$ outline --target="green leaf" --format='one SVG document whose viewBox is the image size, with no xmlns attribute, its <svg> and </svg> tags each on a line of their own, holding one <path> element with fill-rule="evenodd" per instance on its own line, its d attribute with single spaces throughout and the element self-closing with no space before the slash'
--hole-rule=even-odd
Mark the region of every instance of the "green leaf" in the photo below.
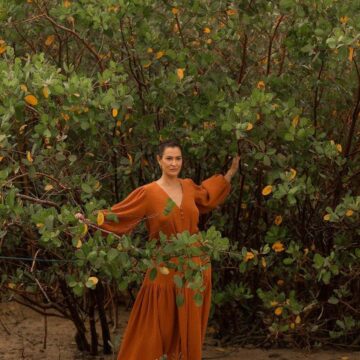
<svg viewBox="0 0 360 360">
<path fill-rule="evenodd" d="M 166 216 L 170 214 L 170 213 L 173 209 L 176 204 L 175 203 L 171 198 L 168 198 L 164 209 L 163 211 L 163 215 Z"/>
<path fill-rule="evenodd" d="M 153 267 L 150 272 L 149 277 L 150 275 L 150 280 L 154 281 L 157 275 L 157 268 L 155 267 Z"/>
<path fill-rule="evenodd" d="M 179 294 L 176 295 L 176 303 L 178 307 L 182 306 L 184 303 L 184 295 L 179 293 Z"/>
<path fill-rule="evenodd" d="M 199 292 L 197 292 L 194 296 L 194 298 L 193 296 L 196 306 L 202 306 L 203 302 L 203 295 Z"/>
<path fill-rule="evenodd" d="M 178 288 L 182 288 L 183 286 L 183 281 L 181 277 L 177 274 L 175 274 L 173 278 L 173 279 L 175 283 Z"/>
</svg>

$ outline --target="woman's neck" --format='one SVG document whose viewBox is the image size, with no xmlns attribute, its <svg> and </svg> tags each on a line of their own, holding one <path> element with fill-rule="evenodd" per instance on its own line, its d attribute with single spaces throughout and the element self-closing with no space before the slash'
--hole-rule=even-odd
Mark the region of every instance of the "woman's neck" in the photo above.
<svg viewBox="0 0 360 360">
<path fill-rule="evenodd" d="M 158 182 L 164 185 L 169 186 L 173 186 L 179 184 L 179 178 L 176 176 L 168 176 L 163 174 L 159 179 Z"/>
</svg>

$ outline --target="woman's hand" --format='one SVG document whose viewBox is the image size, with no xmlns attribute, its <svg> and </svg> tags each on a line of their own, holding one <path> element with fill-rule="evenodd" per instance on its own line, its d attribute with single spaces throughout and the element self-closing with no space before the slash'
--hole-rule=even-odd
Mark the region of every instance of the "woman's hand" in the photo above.
<svg viewBox="0 0 360 360">
<path fill-rule="evenodd" d="M 225 175 L 224 176 L 226 180 L 230 183 L 232 178 L 238 170 L 239 166 L 240 156 L 238 155 L 232 159 L 232 163 L 229 169 Z"/>
</svg>

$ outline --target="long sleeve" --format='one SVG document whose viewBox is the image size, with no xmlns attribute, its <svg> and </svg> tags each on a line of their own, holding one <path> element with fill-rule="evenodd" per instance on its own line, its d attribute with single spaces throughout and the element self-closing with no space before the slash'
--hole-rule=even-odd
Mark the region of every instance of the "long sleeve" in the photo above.
<svg viewBox="0 0 360 360">
<path fill-rule="evenodd" d="M 194 191 L 195 202 L 201 214 L 211 211 L 213 209 L 223 202 L 229 194 L 231 187 L 230 183 L 220 174 L 216 174 L 205 180 L 200 185 L 196 185 L 191 179 L 192 186 Z"/>
<path fill-rule="evenodd" d="M 146 213 L 147 204 L 146 197 L 146 192 L 143 186 L 136 189 L 129 194 L 125 199 L 111 207 L 111 211 L 107 210 L 100 210 L 105 216 L 109 213 L 114 213 L 118 219 L 118 224 L 114 221 L 106 220 L 106 217 L 104 223 L 99 227 L 105 230 L 110 231 L 118 235 L 120 235 L 128 233 L 145 217 Z"/>
</svg>

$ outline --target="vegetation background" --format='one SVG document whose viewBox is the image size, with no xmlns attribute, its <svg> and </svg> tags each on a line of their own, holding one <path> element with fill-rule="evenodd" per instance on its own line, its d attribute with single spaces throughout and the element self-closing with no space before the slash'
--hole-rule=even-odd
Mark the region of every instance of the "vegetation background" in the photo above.
<svg viewBox="0 0 360 360">
<path fill-rule="evenodd" d="M 184 147 L 185 164 L 182 176 L 194 178 L 195 183 L 226 169 L 231 156 L 241 152 L 241 170 L 233 180 L 231 197 L 220 209 L 201 219 L 206 249 L 212 253 L 214 272 L 212 323 L 219 337 L 226 341 L 259 346 L 317 347 L 335 345 L 359 349 L 360 241 L 359 219 L 360 215 L 360 136 L 359 123 L 360 101 L 360 71 L 357 59 L 360 47 L 360 3 L 355 1 L 263 0 L 216 1 L 84 0 L 0 0 L 0 224 L 0 287 L 2 300 L 11 299 L 28 306 L 47 316 L 54 310 L 73 321 L 77 329 L 78 348 L 97 353 L 98 342 L 94 329 L 93 314 L 98 309 L 102 325 L 105 353 L 110 351 L 110 336 L 106 316 L 116 322 L 120 292 L 134 294 L 145 268 L 153 267 L 155 277 L 158 269 L 152 260 L 165 261 L 172 250 L 188 254 L 192 239 L 186 234 L 181 235 L 166 254 L 159 252 L 152 242 L 148 242 L 142 226 L 132 237 L 104 236 L 97 230 L 94 210 L 105 208 L 121 200 L 136 187 L 159 177 L 154 156 L 159 141 L 170 138 L 181 139 Z M 198 269 L 194 267 L 188 278 L 198 295 L 194 300 L 201 303 L 201 283 Z M 73 216 L 78 211 L 84 211 L 93 224 L 80 224 Z M 84 323 L 90 317 L 91 339 L 86 338 Z"/>
</svg>

